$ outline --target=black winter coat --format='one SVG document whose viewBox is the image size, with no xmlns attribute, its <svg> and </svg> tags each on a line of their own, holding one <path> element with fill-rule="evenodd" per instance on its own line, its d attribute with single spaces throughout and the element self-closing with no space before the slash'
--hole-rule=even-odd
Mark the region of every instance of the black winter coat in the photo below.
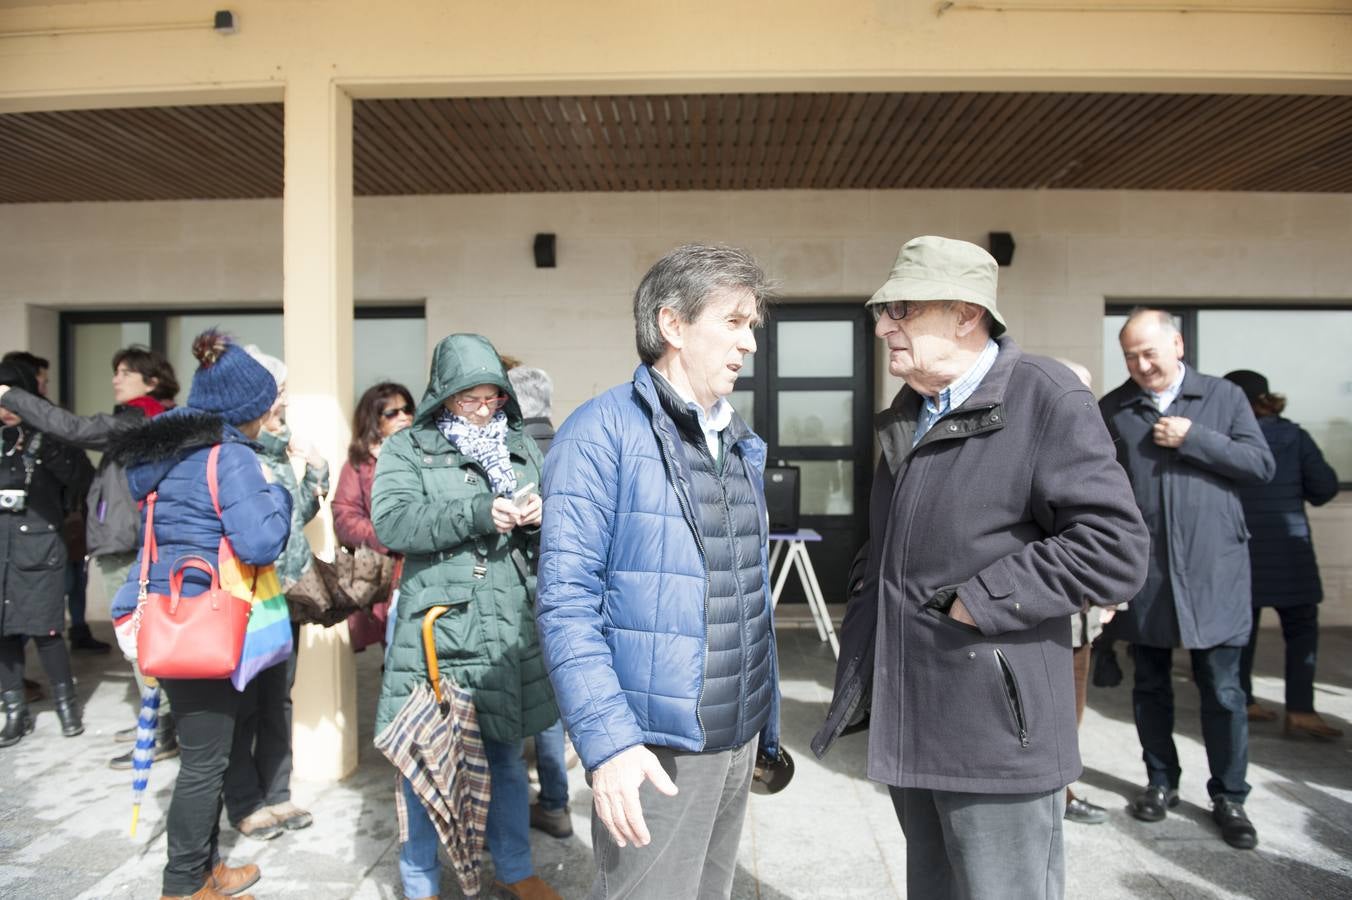
<svg viewBox="0 0 1352 900">
<path fill-rule="evenodd" d="M 1275 459 L 1276 473 L 1268 484 L 1241 486 L 1240 496 L 1247 525 L 1251 534 L 1249 551 L 1252 568 L 1252 599 L 1254 607 L 1289 607 L 1318 603 L 1323 596 L 1305 503 L 1324 505 L 1339 492 L 1338 477 L 1307 432 L 1294 422 L 1275 416 L 1264 416 L 1258 423 Z"/>
<path fill-rule="evenodd" d="M 1130 380 L 1100 399 L 1100 407 L 1153 541 L 1146 581 L 1124 615 L 1119 615 L 1110 626 L 1112 637 L 1156 648 L 1180 646 L 1191 649 L 1247 645 L 1251 628 L 1249 556 L 1246 547 L 1248 532 L 1239 498 L 1240 486 L 1267 483 L 1276 466 L 1243 392 L 1231 382 L 1187 369 L 1177 399 L 1161 415 L 1152 397 Z M 1152 441 L 1153 425 L 1163 415 L 1187 417 L 1193 423 L 1179 448 L 1163 448 Z"/>
<path fill-rule="evenodd" d="M 858 596 L 850 601 L 842 631 L 837 689 L 827 723 L 812 744 L 822 754 L 836 734 L 870 710 L 868 776 L 889 785 L 963 792 L 1020 794 L 1056 790 L 1081 774 L 1075 723 L 1070 618 L 1087 604 L 1114 605 L 1136 593 L 1144 577 L 1149 538 L 1090 392 L 1065 367 L 1046 358 L 1025 355 L 1010 338 L 1002 338 L 994 365 L 967 402 L 938 421 L 912 448 L 921 398 L 907 386 L 875 421 L 883 450 L 870 497 L 870 556 Z M 960 623 L 945 612 L 956 591 L 977 627 Z"/>
<path fill-rule="evenodd" d="M 85 455 L 50 436 L 23 426 L 0 428 L 0 489 L 27 490 L 26 506 L 22 512 L 0 511 L 0 636 L 61 634 L 65 626 L 64 580 L 67 555 L 62 534 L 65 496 L 81 496 L 87 488 L 94 469 Z M 26 463 L 31 463 L 31 479 L 26 473 Z M 22 432 L 22 443 L 16 447 L 16 440 Z"/>
</svg>

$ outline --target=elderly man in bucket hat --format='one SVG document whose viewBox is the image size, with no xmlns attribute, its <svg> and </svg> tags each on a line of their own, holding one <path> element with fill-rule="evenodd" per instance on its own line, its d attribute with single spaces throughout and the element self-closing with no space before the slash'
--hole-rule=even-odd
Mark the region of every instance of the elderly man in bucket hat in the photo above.
<svg viewBox="0 0 1352 900">
<path fill-rule="evenodd" d="M 889 353 L 889 370 L 906 384 L 875 421 L 883 452 L 874 479 L 870 505 L 870 554 L 861 588 L 846 615 L 832 709 L 812 745 L 819 757 L 847 727 L 869 727 L 869 778 L 888 785 L 907 844 L 909 897 L 1059 898 L 1064 888 L 1062 829 L 1065 787 L 1081 774 L 1076 730 L 1069 617 L 1092 604 L 1111 606 L 1134 595 L 1144 578 L 1149 538 L 1091 392 L 1061 363 L 1024 353 L 1009 337 L 996 303 L 997 265 L 990 255 L 972 243 L 922 236 L 904 245 L 888 280 L 868 303 Z"/>
</svg>

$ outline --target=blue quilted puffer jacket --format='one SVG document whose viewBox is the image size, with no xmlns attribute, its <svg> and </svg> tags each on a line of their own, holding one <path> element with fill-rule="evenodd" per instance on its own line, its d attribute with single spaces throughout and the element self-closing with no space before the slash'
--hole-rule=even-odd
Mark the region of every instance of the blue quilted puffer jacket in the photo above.
<svg viewBox="0 0 1352 900">
<path fill-rule="evenodd" d="M 109 453 L 126 468 L 132 498 L 141 504 L 151 491 L 159 491 L 153 515 L 159 562 L 151 562 L 149 591 L 169 594 L 169 571 L 176 560 L 189 555 L 202 556 L 215 567 L 221 535 L 227 536 L 241 562 L 257 565 L 271 563 L 282 553 L 290 533 L 291 497 L 283 486 L 266 482 L 252 444 L 241 432 L 216 417 L 185 406 L 163 413 L 141 427 L 114 437 Z M 113 597 L 111 613 L 114 620 L 135 610 L 141 559 L 139 550 L 127 580 Z M 207 461 L 211 446 L 221 443 L 217 474 L 221 516 L 216 513 L 207 484 Z M 188 568 L 184 578 L 184 596 L 194 596 L 209 587 L 207 574 Z"/>
<path fill-rule="evenodd" d="M 621 385 L 584 404 L 563 424 L 546 459 L 543 476 L 544 507 L 536 618 L 557 701 L 580 757 L 589 772 L 632 745 L 650 744 L 697 752 L 706 750 L 706 736 L 698 714 L 706 684 L 708 567 L 696 539 L 691 480 L 675 424 L 661 406 L 648 368 L 640 364 L 632 383 Z M 740 460 L 753 484 L 762 481 L 766 444 L 748 431 L 729 453 L 729 463 Z M 758 738 L 761 752 L 778 757 L 779 700 L 777 663 L 771 638 L 770 715 Z M 761 585 L 769 584 L 763 543 Z M 761 613 L 772 618 L 768 602 Z M 722 673 L 734 679 L 748 673 Z M 773 635 L 773 621 L 763 623 Z"/>
</svg>

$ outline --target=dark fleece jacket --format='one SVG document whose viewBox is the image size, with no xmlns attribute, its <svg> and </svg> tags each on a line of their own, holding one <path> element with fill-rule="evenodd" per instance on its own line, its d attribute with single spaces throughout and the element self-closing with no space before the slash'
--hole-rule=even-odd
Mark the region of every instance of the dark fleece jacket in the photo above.
<svg viewBox="0 0 1352 900">
<path fill-rule="evenodd" d="M 820 754 L 857 712 L 872 688 L 868 776 L 889 785 L 975 793 L 1035 793 L 1062 788 L 1081 774 L 1074 710 L 1070 616 L 1088 604 L 1111 605 L 1130 599 L 1143 581 L 1149 538 L 1091 393 L 1062 364 L 1023 353 L 1010 338 L 1001 338 L 996 362 L 969 400 L 942 419 L 912 448 L 921 398 L 907 387 L 876 420 L 883 451 L 870 498 L 871 555 L 859 596 L 841 634 L 840 679 L 827 725 L 813 745 Z M 959 623 L 944 612 L 957 593 L 977 625 Z M 872 647 L 873 666 L 860 665 Z"/>
</svg>

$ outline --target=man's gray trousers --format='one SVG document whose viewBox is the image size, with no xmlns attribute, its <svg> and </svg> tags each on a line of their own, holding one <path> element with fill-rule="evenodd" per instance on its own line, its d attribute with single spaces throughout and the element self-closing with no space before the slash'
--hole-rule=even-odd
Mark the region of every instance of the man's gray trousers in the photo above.
<svg viewBox="0 0 1352 900">
<path fill-rule="evenodd" d="M 592 807 L 592 837 L 597 873 L 590 895 L 591 900 L 613 900 L 617 898 L 689 900 L 725 900 L 730 896 L 757 747 L 754 740 L 736 749 L 710 753 L 687 753 L 656 746 L 648 746 L 679 790 L 673 798 L 661 794 L 646 780 L 639 790 L 643 816 L 652 840 L 646 847 L 617 847 Z"/>
<path fill-rule="evenodd" d="M 1062 828 L 1065 803 L 1065 789 L 1042 793 L 1009 795 L 965 793 L 890 787 L 891 796 L 906 840 L 907 866 L 907 897 L 935 900 L 1056 900 L 1064 896 L 1064 853 Z"/>
</svg>

